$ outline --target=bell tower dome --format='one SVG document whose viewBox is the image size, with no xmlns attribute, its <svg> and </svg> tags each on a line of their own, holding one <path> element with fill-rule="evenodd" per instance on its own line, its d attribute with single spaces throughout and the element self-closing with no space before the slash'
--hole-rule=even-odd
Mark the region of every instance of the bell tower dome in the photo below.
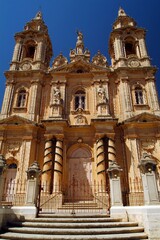
<svg viewBox="0 0 160 240">
<path fill-rule="evenodd" d="M 111 57 L 112 65 L 112 66 L 116 68 L 121 67 L 137 67 L 139 66 L 146 67 L 150 66 L 150 59 L 147 52 L 145 40 L 145 36 L 146 32 L 143 28 L 137 27 L 137 25 L 134 19 L 128 16 L 122 8 L 120 8 L 118 12 L 118 17 L 114 23 L 113 26 L 113 31 L 111 32 L 109 46 L 109 52 Z"/>
</svg>

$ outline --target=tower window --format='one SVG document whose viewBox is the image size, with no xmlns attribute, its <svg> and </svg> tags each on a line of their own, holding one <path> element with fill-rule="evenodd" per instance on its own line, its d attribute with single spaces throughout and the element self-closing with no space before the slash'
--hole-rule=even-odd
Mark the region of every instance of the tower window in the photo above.
<svg viewBox="0 0 160 240">
<path fill-rule="evenodd" d="M 125 48 L 126 56 L 128 57 L 130 55 L 135 55 L 136 53 L 135 47 L 133 43 L 129 42 L 126 42 L 125 44 Z"/>
<path fill-rule="evenodd" d="M 82 90 L 78 90 L 75 94 L 75 110 L 79 109 L 83 109 L 84 111 L 85 107 L 85 92 Z"/>
<path fill-rule="evenodd" d="M 26 53 L 26 58 L 32 58 L 33 59 L 34 58 L 35 48 L 34 46 L 28 46 Z"/>
<path fill-rule="evenodd" d="M 135 90 L 135 96 L 136 104 L 144 104 L 144 102 L 143 89 L 140 87 L 136 87 Z"/>
<path fill-rule="evenodd" d="M 26 99 L 27 93 L 26 95 L 26 90 L 21 90 L 20 92 L 19 90 L 17 102 L 17 107 L 25 107 L 26 105 Z"/>
</svg>

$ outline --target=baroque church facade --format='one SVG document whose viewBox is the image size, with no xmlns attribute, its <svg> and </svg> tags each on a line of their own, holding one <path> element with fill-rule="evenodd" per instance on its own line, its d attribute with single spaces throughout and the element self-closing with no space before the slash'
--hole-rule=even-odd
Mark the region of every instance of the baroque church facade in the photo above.
<svg viewBox="0 0 160 240">
<path fill-rule="evenodd" d="M 101 186 L 101 190 L 109 196 L 107 206 L 110 206 L 110 200 L 109 172 L 115 168 L 114 178 L 120 171 L 122 199 L 123 204 L 128 206 L 135 205 L 143 205 L 146 200 L 144 193 L 144 184 L 143 180 L 145 171 L 152 177 L 151 186 L 156 189 L 152 191 L 152 202 L 158 203 L 160 187 L 159 179 L 160 163 L 160 158 L 158 153 L 160 149 L 160 111 L 155 82 L 156 68 L 152 65 L 146 49 L 145 32 L 143 28 L 138 27 L 134 19 L 130 17 L 120 8 L 109 39 L 109 52 L 111 59 L 111 66 L 109 66 L 106 57 L 99 52 L 91 59 L 89 50 L 85 48 L 83 34 L 78 30 L 75 48 L 70 50 L 69 61 L 61 54 L 55 58 L 50 67 L 50 61 L 53 53 L 52 46 L 47 27 L 44 22 L 40 12 L 29 22 L 25 25 L 24 30 L 15 34 L 15 46 L 11 63 L 9 70 L 5 72 L 6 80 L 6 86 L 0 118 L 0 145 L 1 153 L 6 160 L 8 167 L 5 173 L 6 181 L 18 180 L 20 183 L 26 179 L 26 171 L 34 162 L 38 163 L 41 170 L 41 183 L 46 192 L 52 196 L 57 192 L 61 192 L 63 201 L 72 197 L 72 191 L 74 191 L 74 198 L 80 200 L 85 197 L 81 188 L 75 187 L 84 185 L 89 198 L 94 193 L 92 186 Z M 71 190 L 73 181 L 75 188 Z"/>
</svg>

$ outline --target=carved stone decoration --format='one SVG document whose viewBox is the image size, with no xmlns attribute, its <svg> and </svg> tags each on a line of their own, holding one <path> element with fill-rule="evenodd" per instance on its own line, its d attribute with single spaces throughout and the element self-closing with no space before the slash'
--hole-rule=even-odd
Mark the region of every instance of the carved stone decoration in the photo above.
<svg viewBox="0 0 160 240">
<path fill-rule="evenodd" d="M 133 67 L 136 68 L 140 66 L 140 62 L 136 59 L 133 59 L 129 61 L 128 64 L 129 67 Z"/>
<path fill-rule="evenodd" d="M 108 175 L 109 173 L 110 178 L 115 178 L 119 177 L 121 172 L 123 171 L 120 166 L 115 162 L 117 161 L 113 161 L 111 162 L 110 162 L 108 170 L 107 168 Z"/>
<path fill-rule="evenodd" d="M 32 179 L 36 178 L 41 174 L 41 170 L 38 162 L 34 161 L 36 162 L 33 162 L 26 172 L 27 172 L 27 177 L 28 179 Z"/>
<path fill-rule="evenodd" d="M 31 69 L 31 64 L 26 62 L 27 63 L 22 64 L 20 68 L 21 70 L 25 70 L 26 71 Z"/>
<path fill-rule="evenodd" d="M 100 51 L 98 51 L 98 52 L 92 59 L 92 63 L 99 66 L 106 67 L 108 65 L 106 57 L 100 53 Z"/>
<path fill-rule="evenodd" d="M 58 67 L 63 66 L 63 65 L 68 63 L 67 57 L 66 59 L 62 54 L 61 52 L 54 60 L 52 65 L 53 69 L 57 68 Z"/>
<path fill-rule="evenodd" d="M 86 117 L 85 117 L 81 114 L 80 114 L 76 116 L 75 119 L 75 125 L 86 125 L 87 124 L 87 120 Z"/>
<path fill-rule="evenodd" d="M 21 144 L 20 142 L 9 142 L 7 146 L 8 152 L 10 152 L 12 156 L 14 156 L 19 152 Z"/>
<path fill-rule="evenodd" d="M 81 31 L 77 31 L 77 38 L 76 47 L 75 49 L 71 49 L 70 52 L 70 61 L 73 62 L 74 62 L 79 59 L 82 59 L 88 62 L 90 61 L 90 51 L 86 48 L 84 47 L 83 36 L 82 32 Z"/>
<path fill-rule="evenodd" d="M 152 153 L 154 151 L 155 147 L 155 139 L 146 139 L 141 141 L 141 146 L 142 154 L 147 153 Z"/>
<path fill-rule="evenodd" d="M 154 173 L 156 169 L 156 165 L 157 165 L 150 155 L 146 153 L 143 153 L 143 158 L 142 156 L 139 166 L 138 164 L 138 168 L 140 168 L 141 172 L 144 174 L 149 172 L 149 173 L 153 171 Z"/>
</svg>

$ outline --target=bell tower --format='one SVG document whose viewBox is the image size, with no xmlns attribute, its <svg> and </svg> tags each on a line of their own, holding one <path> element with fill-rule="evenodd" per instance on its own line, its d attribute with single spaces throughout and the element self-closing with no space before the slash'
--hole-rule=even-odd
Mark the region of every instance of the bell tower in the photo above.
<svg viewBox="0 0 160 240">
<path fill-rule="evenodd" d="M 113 30 L 111 33 L 110 37 L 109 50 L 113 67 L 117 68 L 118 67 L 129 67 L 146 66 L 150 66 L 150 59 L 147 52 L 145 41 L 145 35 L 146 31 L 142 28 L 138 27 L 134 19 L 128 16 L 122 8 L 120 8 L 118 12 L 118 17 L 114 23 L 113 26 Z"/>
<path fill-rule="evenodd" d="M 25 118 L 29 119 L 33 121 L 39 121 L 40 115 L 41 99 L 42 89 L 44 82 L 44 76 L 49 67 L 50 60 L 52 56 L 52 47 L 50 39 L 48 32 L 48 29 L 43 20 L 41 12 L 38 12 L 35 17 L 29 22 L 25 26 L 23 31 L 16 34 L 15 37 L 15 41 L 16 41 L 10 68 L 5 74 L 6 78 L 6 86 L 5 93 L 2 106 L 1 114 L 1 118 L 5 118 L 14 115 L 18 115 Z"/>
<path fill-rule="evenodd" d="M 110 35 L 109 47 L 109 51 L 111 58 L 111 64 L 116 74 L 116 80 L 115 78 L 117 96 L 114 97 L 117 98 L 116 107 L 117 116 L 122 121 L 144 112 L 160 114 L 159 107 L 158 98 L 155 85 L 155 76 L 156 68 L 153 66 L 151 64 L 146 47 L 145 37 L 146 31 L 142 28 L 138 27 L 134 19 L 128 16 L 121 7 L 118 12 L 118 16 L 116 20 L 113 25 L 113 30 Z"/>
<path fill-rule="evenodd" d="M 15 45 L 13 56 L 10 68 L 10 70 L 18 70 L 39 69 L 46 69 L 49 65 L 50 60 L 52 56 L 52 48 L 50 38 L 49 38 L 47 26 L 44 23 L 41 12 L 38 12 L 35 17 L 34 19 L 33 19 L 25 25 L 24 29 L 25 30 L 21 32 L 16 34 L 15 37 L 16 44 Z"/>
</svg>

